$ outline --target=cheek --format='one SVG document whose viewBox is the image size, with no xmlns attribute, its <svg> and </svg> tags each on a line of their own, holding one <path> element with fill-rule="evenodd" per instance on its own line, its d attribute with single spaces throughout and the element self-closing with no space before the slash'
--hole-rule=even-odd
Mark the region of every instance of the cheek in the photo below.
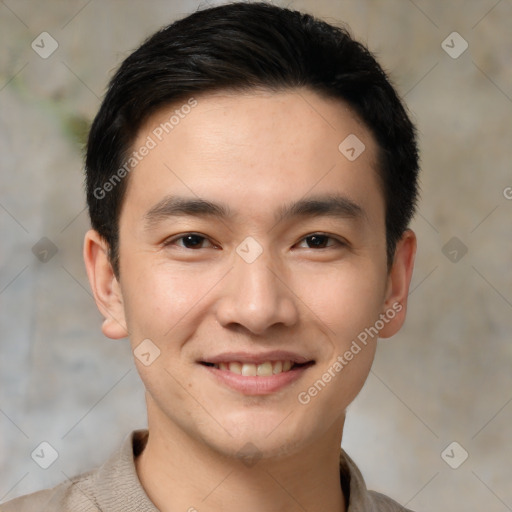
<svg viewBox="0 0 512 512">
<path fill-rule="evenodd" d="M 174 335 L 177 327 L 186 324 L 187 315 L 191 313 L 194 308 L 200 307 L 200 300 L 208 288 L 208 283 L 193 274 L 166 269 L 163 265 L 150 265 L 145 267 L 141 264 L 131 266 L 127 264 L 126 279 L 123 283 L 123 290 L 124 304 L 128 328 L 132 338 L 150 338 L 161 341 Z"/>
<path fill-rule="evenodd" d="M 189 263 L 181 264 L 164 262 L 153 263 L 148 256 L 145 261 L 128 262 L 126 266 L 131 272 L 126 272 L 127 279 L 123 284 L 123 291 L 125 315 L 131 343 L 133 350 L 144 339 L 149 338 L 158 346 L 167 361 L 178 361 L 182 356 L 181 352 L 191 339 L 198 335 L 199 328 L 206 325 L 208 315 L 212 315 L 219 291 L 224 284 L 223 280 L 226 275 L 226 267 L 199 266 L 195 267 Z"/>
<path fill-rule="evenodd" d="M 336 333 L 331 336 L 334 342 L 334 351 L 324 371 L 322 380 L 330 380 L 331 392 L 325 397 L 328 405 L 348 405 L 360 391 L 368 375 L 374 358 L 378 336 L 373 328 L 380 315 L 382 306 L 385 286 L 384 274 L 375 266 L 369 265 L 362 270 L 357 271 L 353 269 L 329 280 L 330 300 L 325 300 L 324 311 L 328 311 L 331 328 Z"/>
<path fill-rule="evenodd" d="M 315 274 L 313 279 L 308 278 L 309 285 L 304 280 L 296 285 L 302 290 L 300 296 L 308 306 L 329 330 L 329 336 L 337 340 L 340 350 L 346 342 L 351 340 L 367 327 L 374 324 L 382 308 L 385 286 L 384 272 L 370 264 L 356 268 L 348 263 L 336 269 L 328 269 L 324 272 Z"/>
</svg>

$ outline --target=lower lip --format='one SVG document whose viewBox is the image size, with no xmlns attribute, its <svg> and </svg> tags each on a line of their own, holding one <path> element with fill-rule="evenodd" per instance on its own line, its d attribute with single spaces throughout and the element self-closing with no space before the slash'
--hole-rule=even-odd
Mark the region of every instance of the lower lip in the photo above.
<svg viewBox="0 0 512 512">
<path fill-rule="evenodd" d="M 269 376 L 244 376 L 227 370 L 223 370 L 213 367 L 201 365 L 216 379 L 222 384 L 232 389 L 247 395 L 267 395 L 278 391 L 300 378 L 310 366 L 297 367 L 289 371 Z"/>
</svg>

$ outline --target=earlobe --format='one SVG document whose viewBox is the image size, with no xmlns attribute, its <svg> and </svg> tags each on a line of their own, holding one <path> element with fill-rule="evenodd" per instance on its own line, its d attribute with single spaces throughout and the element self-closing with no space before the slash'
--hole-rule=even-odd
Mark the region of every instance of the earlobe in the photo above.
<svg viewBox="0 0 512 512">
<path fill-rule="evenodd" d="M 118 281 L 113 271 L 108 255 L 108 245 L 96 230 L 90 230 L 85 234 L 83 256 L 90 285 L 98 308 L 100 312 L 105 318 L 102 327 L 102 332 L 108 337 L 114 339 L 124 338 L 128 335 L 125 317 L 123 299 L 121 289 Z"/>
<path fill-rule="evenodd" d="M 393 264 L 389 274 L 383 313 L 385 314 L 388 321 L 380 332 L 379 337 L 383 338 L 387 338 L 392 336 L 398 332 L 404 323 L 406 315 L 408 294 L 413 271 L 417 244 L 415 233 L 411 229 L 406 230 L 397 244 Z"/>
</svg>

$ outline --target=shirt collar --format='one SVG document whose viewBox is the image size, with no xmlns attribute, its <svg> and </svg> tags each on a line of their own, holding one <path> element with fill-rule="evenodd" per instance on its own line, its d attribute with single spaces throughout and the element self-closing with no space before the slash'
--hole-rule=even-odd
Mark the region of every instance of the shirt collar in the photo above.
<svg viewBox="0 0 512 512">
<path fill-rule="evenodd" d="M 106 512 L 125 512 L 129 510 L 136 512 L 158 512 L 158 510 L 148 497 L 138 477 L 135 466 L 135 459 L 145 447 L 149 434 L 147 429 L 139 429 L 131 432 L 125 439 L 122 445 L 101 467 L 96 474 L 96 482 L 99 489 L 98 496 L 98 504 L 101 511 Z M 340 454 L 340 482 L 347 505 L 347 512 L 368 512 L 374 509 L 362 475 L 354 462 L 342 448 Z M 124 482 L 123 486 L 118 485 L 120 481 Z"/>
</svg>

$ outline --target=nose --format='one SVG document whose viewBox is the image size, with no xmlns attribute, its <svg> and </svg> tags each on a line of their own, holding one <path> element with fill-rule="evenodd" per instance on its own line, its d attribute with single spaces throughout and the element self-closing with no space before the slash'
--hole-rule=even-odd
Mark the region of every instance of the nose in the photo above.
<svg viewBox="0 0 512 512">
<path fill-rule="evenodd" d="M 293 326 L 298 320 L 297 297 L 287 285 L 284 272 L 266 256 L 264 251 L 256 260 L 249 263 L 236 255 L 234 267 L 227 275 L 222 297 L 218 300 L 216 309 L 217 319 L 223 327 L 242 327 L 259 336 L 273 326 Z"/>
</svg>

